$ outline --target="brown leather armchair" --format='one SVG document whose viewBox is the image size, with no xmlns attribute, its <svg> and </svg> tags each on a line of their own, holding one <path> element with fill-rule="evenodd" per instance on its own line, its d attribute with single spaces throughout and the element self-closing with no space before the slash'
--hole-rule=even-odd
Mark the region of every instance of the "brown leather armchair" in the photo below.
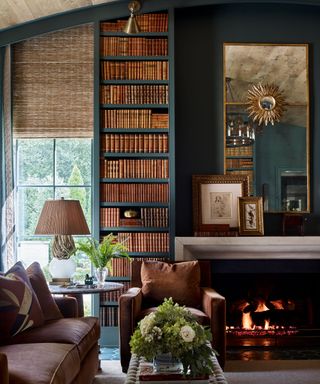
<svg viewBox="0 0 320 384">
<path fill-rule="evenodd" d="M 218 360 L 222 368 L 224 368 L 226 351 L 226 305 L 225 298 L 215 291 L 211 286 L 211 268 L 210 261 L 206 260 L 199 260 L 200 272 L 200 293 L 201 297 L 198 309 L 188 307 L 201 324 L 210 326 L 213 338 L 212 343 L 213 348 L 219 353 Z M 121 295 L 119 299 L 119 316 L 120 338 L 120 359 L 123 372 L 127 372 L 131 356 L 130 347 L 129 342 L 139 320 L 156 308 L 149 308 L 145 304 L 144 297 L 141 290 L 142 284 L 140 270 L 141 272 L 142 261 L 133 260 L 132 264 L 131 287 L 126 293 Z"/>
</svg>

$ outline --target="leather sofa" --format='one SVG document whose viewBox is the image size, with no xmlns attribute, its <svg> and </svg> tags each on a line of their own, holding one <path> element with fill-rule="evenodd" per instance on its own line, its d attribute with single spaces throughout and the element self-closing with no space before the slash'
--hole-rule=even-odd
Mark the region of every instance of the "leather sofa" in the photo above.
<svg viewBox="0 0 320 384">
<path fill-rule="evenodd" d="M 0 350 L 0 384 L 91 384 L 99 366 L 98 350 L 98 340 L 100 336 L 100 327 L 97 317 L 78 317 L 78 304 L 75 298 L 67 296 L 54 298 L 53 303 L 59 311 L 59 317 L 51 320 L 49 315 L 40 326 L 31 327 L 1 341 Z M 50 306 L 42 303 L 41 308 Z M 0 310 L 0 325 L 2 313 Z"/>
</svg>

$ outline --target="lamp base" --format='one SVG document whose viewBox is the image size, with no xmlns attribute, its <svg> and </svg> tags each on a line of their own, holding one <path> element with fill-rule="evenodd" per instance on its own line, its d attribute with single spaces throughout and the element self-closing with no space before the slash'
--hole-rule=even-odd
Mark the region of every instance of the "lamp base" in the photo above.
<svg viewBox="0 0 320 384">
<path fill-rule="evenodd" d="M 49 271 L 53 279 L 53 281 L 58 279 L 61 281 L 68 281 L 70 282 L 72 275 L 75 273 L 76 269 L 76 265 L 75 261 L 71 258 L 67 259 L 61 259 L 53 258 L 49 264 Z"/>
</svg>

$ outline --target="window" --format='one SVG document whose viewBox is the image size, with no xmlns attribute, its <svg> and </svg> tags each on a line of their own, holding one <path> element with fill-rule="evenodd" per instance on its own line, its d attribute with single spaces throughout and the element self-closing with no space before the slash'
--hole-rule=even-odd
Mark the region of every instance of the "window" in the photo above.
<svg viewBox="0 0 320 384">
<path fill-rule="evenodd" d="M 50 258 L 50 244 L 51 237 L 34 236 L 34 231 L 45 200 L 58 198 L 75 199 L 79 200 L 83 209 L 89 228 L 91 228 L 91 155 L 92 139 L 78 139 L 15 139 L 15 155 L 16 201 L 16 218 L 18 253 L 17 258 L 27 265 L 37 259 L 45 271 Z M 75 276 L 76 280 L 83 281 L 85 273 L 90 273 L 90 263 L 86 256 L 77 256 L 78 268 Z"/>
</svg>

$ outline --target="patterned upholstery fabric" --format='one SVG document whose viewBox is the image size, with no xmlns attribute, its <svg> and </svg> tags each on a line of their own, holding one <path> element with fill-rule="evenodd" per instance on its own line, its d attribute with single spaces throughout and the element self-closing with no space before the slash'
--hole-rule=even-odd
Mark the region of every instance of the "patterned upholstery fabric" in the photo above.
<svg viewBox="0 0 320 384">
<path fill-rule="evenodd" d="M 25 270 L 21 262 L 17 262 L 4 276 L 0 276 L 0 342 L 4 342 L 8 338 L 17 334 L 29 328 L 39 326 L 44 323 L 44 317 L 38 300 L 32 287 Z"/>
<path fill-rule="evenodd" d="M 45 320 L 52 320 L 59 319 L 63 317 L 60 311 L 49 290 L 45 277 L 43 273 L 40 265 L 38 262 L 34 262 L 28 267 L 26 271 L 29 278 L 32 286 L 36 294 L 44 316 Z"/>
</svg>

